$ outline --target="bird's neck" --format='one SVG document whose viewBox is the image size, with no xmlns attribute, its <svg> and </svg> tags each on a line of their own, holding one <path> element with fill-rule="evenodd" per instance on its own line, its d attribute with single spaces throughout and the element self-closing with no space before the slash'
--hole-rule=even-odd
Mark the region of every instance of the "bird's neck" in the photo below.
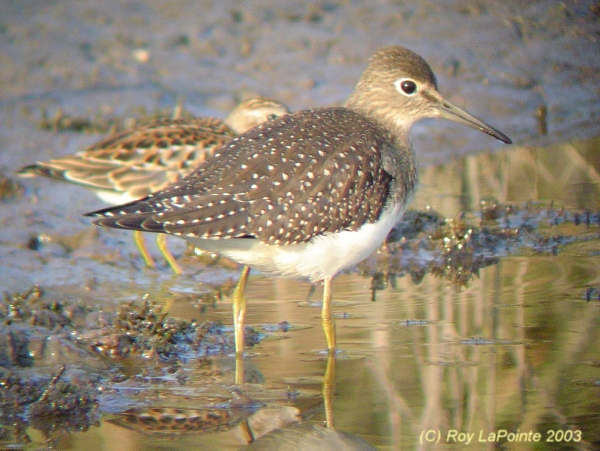
<svg viewBox="0 0 600 451">
<path fill-rule="evenodd" d="M 342 106 L 369 118 L 375 121 L 387 131 L 395 142 L 400 143 L 410 143 L 409 132 L 414 122 L 413 117 L 400 115 L 396 109 L 390 107 L 389 97 L 387 99 L 384 92 L 380 95 L 376 95 L 380 93 L 370 92 L 368 96 L 361 93 L 361 89 L 356 89 Z"/>
<path fill-rule="evenodd" d="M 389 137 L 391 147 L 381 149 L 384 169 L 391 175 L 394 181 L 392 185 L 390 195 L 397 204 L 404 205 L 413 194 L 417 181 L 417 174 L 415 156 L 409 135 L 409 131 L 414 121 L 409 117 L 404 117 L 396 110 L 390 107 L 389 99 L 375 95 L 368 96 L 368 101 L 364 101 L 367 97 L 359 95 L 351 95 L 343 106 L 374 121 L 385 130 Z"/>
</svg>

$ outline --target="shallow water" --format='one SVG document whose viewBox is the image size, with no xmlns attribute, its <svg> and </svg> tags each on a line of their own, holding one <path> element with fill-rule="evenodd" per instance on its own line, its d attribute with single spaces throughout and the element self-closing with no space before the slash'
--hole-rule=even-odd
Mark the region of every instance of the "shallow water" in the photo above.
<svg viewBox="0 0 600 451">
<path fill-rule="evenodd" d="M 600 336 L 600 224 L 555 218 L 588 210 L 594 219 L 600 209 L 600 159 L 596 150 L 600 140 L 544 148 L 524 148 L 474 156 L 422 171 L 421 188 L 412 207 L 422 210 L 430 207 L 447 218 L 464 217 L 477 224 L 481 200 L 493 195 L 500 204 L 515 207 L 498 221 L 509 221 L 507 230 L 528 224 L 549 240 L 560 235 L 571 237 L 571 243 L 539 247 L 542 241 L 513 243 L 496 249 L 497 263 L 485 266 L 461 288 L 427 271 L 418 284 L 412 276 L 397 274 L 397 261 L 407 256 L 385 248 L 354 270 L 335 278 L 333 289 L 339 352 L 336 366 L 333 412 L 336 430 L 362 437 L 381 450 L 424 449 L 541 449 L 595 449 L 600 438 L 599 356 L 596 345 Z M 232 384 L 233 359 L 222 355 L 211 365 L 221 368 L 207 384 L 204 366 L 192 360 L 182 366 L 188 382 L 182 385 L 174 379 L 103 382 L 100 424 L 83 433 L 73 432 L 59 440 L 58 450 L 103 449 L 118 450 L 239 449 L 245 441 L 242 427 L 231 424 L 221 431 L 160 434 L 132 429 L 118 413 L 127 407 L 198 409 L 202 407 L 230 406 L 232 393 L 245 398 L 244 405 L 258 411 L 249 420 L 258 437 L 260 428 L 252 418 L 267 418 L 276 425 L 300 419 L 313 425 L 323 425 L 324 415 L 321 386 L 327 363 L 319 316 L 319 287 L 308 301 L 309 283 L 252 275 L 248 285 L 248 324 L 261 331 L 285 321 L 292 325 L 291 331 L 277 331 L 247 350 L 246 367 L 254 382 L 236 388 Z M 133 285 L 115 281 L 110 287 L 99 281 L 92 289 L 49 287 L 49 296 L 84 297 L 97 303 L 111 299 L 117 292 L 120 299 L 141 299 L 142 294 L 169 303 L 172 317 L 231 323 L 228 298 L 200 310 L 192 300 L 199 287 L 191 276 L 166 276 L 164 271 L 148 271 Z M 24 448 L 33 450 L 45 441 L 38 431 L 28 428 L 32 442 Z M 91 264 L 102 282 L 102 270 L 114 271 L 115 262 Z M 217 276 L 236 274 L 227 269 L 212 269 Z M 503 434 L 521 432 L 513 444 Z M 374 274 L 380 278 L 375 297 L 372 290 Z M 421 259 L 417 252 L 406 258 Z M 129 264 L 119 263 L 124 272 Z"/>
</svg>

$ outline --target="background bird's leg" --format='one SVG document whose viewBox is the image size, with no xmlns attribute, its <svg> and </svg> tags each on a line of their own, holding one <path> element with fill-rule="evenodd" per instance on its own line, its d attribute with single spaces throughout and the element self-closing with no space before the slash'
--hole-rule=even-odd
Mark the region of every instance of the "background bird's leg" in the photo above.
<svg viewBox="0 0 600 451">
<path fill-rule="evenodd" d="M 133 232 L 134 237 L 134 241 L 138 249 L 144 260 L 147 267 L 152 268 L 156 268 L 156 265 L 146 246 L 143 234 L 143 232 L 137 230 Z"/>
<path fill-rule="evenodd" d="M 250 270 L 249 266 L 244 266 L 237 284 L 234 290 L 232 298 L 232 304 L 234 327 L 235 349 L 236 365 L 235 384 L 241 384 L 244 382 L 243 355 L 244 347 L 244 322 L 246 310 L 246 303 L 245 288 Z"/>
<path fill-rule="evenodd" d="M 156 239 L 157 246 L 160 251 L 175 274 L 184 274 L 182 269 L 168 249 L 166 239 L 167 235 L 159 233 Z"/>
</svg>

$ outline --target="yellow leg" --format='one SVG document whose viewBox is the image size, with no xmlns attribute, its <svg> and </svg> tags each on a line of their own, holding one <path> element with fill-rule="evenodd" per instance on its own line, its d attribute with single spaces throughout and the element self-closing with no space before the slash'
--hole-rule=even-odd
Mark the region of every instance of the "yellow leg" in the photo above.
<svg viewBox="0 0 600 451">
<path fill-rule="evenodd" d="M 331 289 L 331 279 L 325 279 L 323 287 L 323 296 L 321 317 L 322 325 L 325 335 L 329 354 L 335 354 L 336 344 L 335 327 L 332 314 L 331 307 L 332 294 Z"/>
<path fill-rule="evenodd" d="M 336 357 L 335 359 L 336 347 L 336 343 L 335 326 L 331 309 L 332 293 L 332 279 L 326 279 L 323 283 L 323 296 L 321 317 L 323 330 L 325 334 L 328 350 L 327 366 L 323 382 L 322 393 L 324 401 L 325 416 L 326 422 L 326 427 L 333 428 L 334 424 L 333 417 L 333 399 L 334 393 L 335 371 Z"/>
<path fill-rule="evenodd" d="M 156 265 L 146 246 L 143 234 L 141 231 L 133 231 L 134 237 L 134 241 L 144 260 L 147 267 L 156 268 Z"/>
<path fill-rule="evenodd" d="M 244 266 L 239 279 L 232 296 L 232 304 L 234 329 L 236 365 L 235 384 L 242 384 L 244 381 L 243 355 L 244 347 L 244 324 L 246 309 L 246 302 L 245 289 L 250 269 L 248 266 Z"/>
<path fill-rule="evenodd" d="M 159 233 L 156 239 L 157 246 L 160 251 L 175 274 L 183 274 L 183 271 L 167 247 L 166 236 L 165 234 Z"/>
<path fill-rule="evenodd" d="M 328 355 L 326 371 L 324 377 L 322 391 L 325 412 L 326 426 L 328 428 L 334 428 L 333 411 L 333 403 L 335 380 L 335 364 L 336 366 L 335 352 L 329 352 Z"/>
</svg>

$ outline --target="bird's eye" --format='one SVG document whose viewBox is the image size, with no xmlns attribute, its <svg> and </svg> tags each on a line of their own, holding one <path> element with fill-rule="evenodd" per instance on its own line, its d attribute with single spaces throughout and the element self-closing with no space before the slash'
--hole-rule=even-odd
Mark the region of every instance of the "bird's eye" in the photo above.
<svg viewBox="0 0 600 451">
<path fill-rule="evenodd" d="M 395 84 L 398 91 L 407 96 L 411 96 L 417 93 L 418 89 L 416 82 L 411 79 L 404 79 L 397 80 Z"/>
<path fill-rule="evenodd" d="M 267 116 L 267 120 L 273 120 L 277 118 L 278 118 L 278 115 L 276 113 L 272 113 Z"/>
</svg>

